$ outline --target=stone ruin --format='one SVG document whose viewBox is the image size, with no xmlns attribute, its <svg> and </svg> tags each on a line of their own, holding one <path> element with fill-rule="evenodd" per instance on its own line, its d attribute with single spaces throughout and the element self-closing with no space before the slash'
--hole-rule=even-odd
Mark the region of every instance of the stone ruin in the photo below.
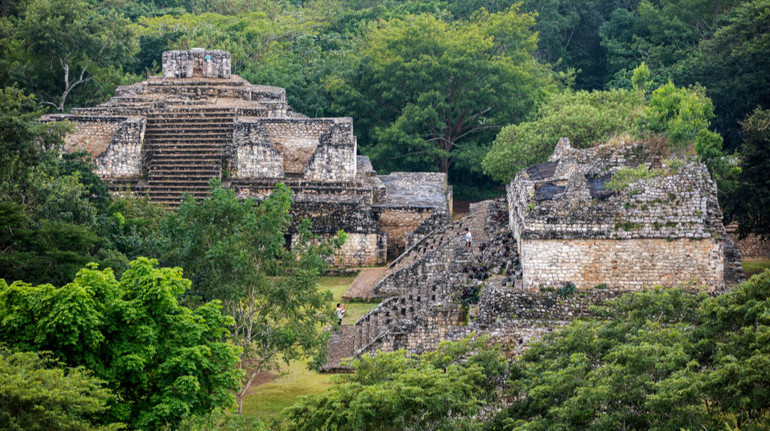
<svg viewBox="0 0 770 431">
<path fill-rule="evenodd" d="M 71 114 L 47 115 L 42 121 L 70 121 L 75 130 L 66 137 L 65 151 L 86 150 L 92 154 L 100 177 L 109 183 L 113 191 L 129 190 L 171 207 L 178 206 L 184 192 L 200 198 L 209 195 L 209 179 L 217 178 L 243 198 L 264 198 L 280 181 L 295 192 L 294 219 L 310 217 L 316 234 L 330 236 L 341 230 L 347 231 L 348 239 L 337 257 L 336 264 L 348 266 L 383 264 L 387 256 L 414 243 L 436 227 L 450 221 L 452 192 L 444 173 L 396 173 L 378 176 L 367 157 L 359 156 L 351 118 L 311 118 L 293 111 L 287 103 L 285 90 L 277 87 L 254 85 L 231 73 L 230 54 L 222 50 L 164 51 L 162 76 L 151 77 L 146 81 L 118 88 L 114 97 L 99 106 L 73 109 Z"/>
<path fill-rule="evenodd" d="M 657 284 L 672 286 L 691 281 L 717 289 L 733 284 L 741 277 L 740 254 L 725 230 L 716 194 L 716 185 L 703 164 L 693 160 L 670 159 L 658 160 L 644 145 L 632 144 L 614 148 L 609 146 L 579 150 L 571 148 L 567 139 L 562 139 L 548 162 L 521 171 L 507 187 L 510 227 L 517 241 L 523 275 L 522 284 L 524 289 L 573 283 L 577 288 L 586 289 L 602 284 L 612 289 L 636 289 Z M 616 191 L 606 189 L 605 185 L 619 170 L 640 167 L 651 173 L 650 178 L 634 182 Z"/>
<path fill-rule="evenodd" d="M 183 193 L 206 197 L 210 178 L 217 178 L 243 198 L 267 196 L 278 182 L 286 183 L 295 193 L 294 216 L 311 218 L 315 232 L 323 236 L 346 230 L 349 239 L 337 259 L 342 265 L 375 265 L 404 250 L 392 263 L 380 271 L 363 299 L 379 298 L 382 302 L 351 326 L 332 336 L 328 370 L 339 369 L 341 358 L 404 348 L 413 353 L 433 349 L 442 341 L 459 339 L 470 333 L 489 334 L 518 352 L 530 341 L 577 317 L 590 315 L 589 307 L 628 291 L 656 285 L 673 286 L 682 283 L 705 286 L 715 295 L 743 278 L 739 253 L 726 233 L 716 197 L 716 187 L 704 165 L 694 160 L 662 160 L 642 144 L 607 145 L 581 150 L 571 148 L 567 139 L 561 139 L 549 161 L 520 172 L 507 187 L 506 198 L 472 205 L 470 215 L 451 223 L 452 192 L 443 173 L 397 173 L 377 175 L 368 158 L 359 156 L 351 118 L 309 118 L 293 111 L 286 101 L 285 89 L 251 84 L 231 73 L 229 52 L 195 49 L 163 53 L 163 75 L 117 89 L 115 97 L 98 107 L 74 109 L 70 115 L 47 115 L 43 121 L 71 121 L 75 131 L 66 137 L 66 150 L 87 149 L 94 157 L 98 173 L 116 191 L 128 189 L 171 207 L 178 205 Z M 609 190 L 606 185 L 624 168 L 646 169 L 645 178 Z M 470 228 L 476 241 L 471 251 L 464 247 L 464 228 Z"/>
<path fill-rule="evenodd" d="M 588 149 L 572 149 L 567 139 L 561 139 L 548 162 L 520 171 L 507 188 L 507 198 L 473 205 L 468 216 L 436 230 L 411 245 L 404 254 L 391 263 L 369 291 L 366 299 L 379 298 L 384 300 L 355 323 L 332 336 L 327 371 L 341 370 L 341 358 L 399 349 L 418 353 L 436 348 L 441 341 L 461 339 L 471 333 L 488 334 L 514 352 L 520 352 L 529 342 L 576 318 L 591 316 L 590 307 L 628 292 L 658 285 L 671 287 L 682 284 L 717 295 L 743 279 L 740 253 L 726 233 L 716 195 L 716 187 L 704 165 L 694 160 L 659 159 L 643 144 L 606 145 Z M 648 171 L 650 175 L 617 188 L 606 188 L 615 173 L 623 169 L 634 168 Z M 470 252 L 464 248 L 464 228 L 470 228 L 476 244 Z"/>
</svg>

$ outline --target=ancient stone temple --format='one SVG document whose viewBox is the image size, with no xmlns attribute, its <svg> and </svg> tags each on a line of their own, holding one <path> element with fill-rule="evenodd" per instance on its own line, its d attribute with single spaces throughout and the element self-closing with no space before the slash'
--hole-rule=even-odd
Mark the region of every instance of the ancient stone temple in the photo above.
<svg viewBox="0 0 770 431">
<path fill-rule="evenodd" d="M 417 353 L 436 348 L 441 341 L 459 339 L 471 333 L 488 334 L 514 351 L 521 351 L 529 342 L 576 318 L 591 317 L 591 306 L 628 292 L 660 285 L 669 287 L 681 285 L 718 294 L 743 279 L 739 253 L 724 229 L 714 183 L 704 165 L 693 159 L 664 159 L 641 143 L 602 146 L 588 149 L 575 149 L 563 138 L 548 162 L 522 170 L 508 186 L 506 198 L 472 205 L 468 216 L 437 229 L 414 243 L 384 270 L 366 295 L 384 300 L 356 322 L 331 338 L 332 355 L 325 369 L 337 370 L 342 357 L 402 349 Z M 469 250 L 464 246 L 464 229 L 471 230 L 476 245 Z"/>
<path fill-rule="evenodd" d="M 119 87 L 110 101 L 95 107 L 73 109 L 72 114 L 48 115 L 43 121 L 71 121 L 75 130 L 66 137 L 66 151 L 85 149 L 93 155 L 98 173 L 116 191 L 128 188 L 134 193 L 147 194 L 152 200 L 174 208 L 185 192 L 197 197 L 208 196 L 210 178 L 218 178 L 241 197 L 263 198 L 280 182 L 287 184 L 295 193 L 294 216 L 311 218 L 314 231 L 321 235 L 332 235 L 341 229 L 347 232 L 348 240 L 338 256 L 338 265 L 372 265 L 384 262 L 386 255 L 419 239 L 436 226 L 449 220 L 452 194 L 443 173 L 395 173 L 385 176 L 377 175 L 367 157 L 359 156 L 351 118 L 311 118 L 293 111 L 287 103 L 285 90 L 277 87 L 254 85 L 231 73 L 230 54 L 226 51 L 193 49 L 189 51 L 170 51 L 163 53 L 163 74 L 130 86 Z"/>
<path fill-rule="evenodd" d="M 716 193 L 716 186 L 705 166 L 694 160 L 656 158 L 645 145 L 639 144 L 600 147 L 580 150 L 571 148 L 568 139 L 562 139 L 548 162 L 521 171 L 507 188 L 510 216 L 509 223 L 516 239 L 521 260 L 523 289 L 532 289 L 541 286 L 560 286 L 568 282 L 581 289 L 602 285 L 615 289 L 629 290 L 654 285 L 674 286 L 686 282 L 695 282 L 717 290 L 733 284 L 740 276 L 740 254 L 725 231 Z M 605 186 L 613 177 L 634 168 L 645 176 L 609 190 Z"/>
</svg>

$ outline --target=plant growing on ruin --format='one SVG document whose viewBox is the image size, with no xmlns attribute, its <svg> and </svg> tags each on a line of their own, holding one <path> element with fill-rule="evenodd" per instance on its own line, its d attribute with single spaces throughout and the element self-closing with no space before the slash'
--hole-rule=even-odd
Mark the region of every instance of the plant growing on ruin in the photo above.
<svg viewBox="0 0 770 431">
<path fill-rule="evenodd" d="M 651 169 L 644 165 L 640 165 L 634 168 L 630 167 L 624 167 L 615 172 L 605 186 L 606 190 L 621 191 L 629 185 L 636 182 L 656 177 L 662 175 L 663 171 L 659 169 Z"/>
<path fill-rule="evenodd" d="M 480 297 L 481 292 L 484 286 L 484 284 L 470 283 L 463 286 L 463 287 L 458 299 L 461 304 L 466 307 L 473 304 L 478 304 Z"/>
<path fill-rule="evenodd" d="M 556 294 L 565 299 L 572 295 L 577 291 L 575 284 L 571 282 L 566 282 L 563 286 L 556 289 Z"/>
<path fill-rule="evenodd" d="M 497 136 L 492 147 L 482 162 L 484 171 L 496 180 L 506 182 L 511 180 L 519 170 L 545 161 L 552 152 L 560 137 L 569 137 L 572 146 L 576 148 L 586 148 L 605 141 L 612 136 L 631 131 L 633 120 L 640 114 L 644 101 L 635 92 L 623 90 L 612 91 L 574 92 L 569 91 L 551 94 L 546 102 L 540 105 L 536 114 L 528 121 L 510 125 L 503 128 Z"/>
</svg>

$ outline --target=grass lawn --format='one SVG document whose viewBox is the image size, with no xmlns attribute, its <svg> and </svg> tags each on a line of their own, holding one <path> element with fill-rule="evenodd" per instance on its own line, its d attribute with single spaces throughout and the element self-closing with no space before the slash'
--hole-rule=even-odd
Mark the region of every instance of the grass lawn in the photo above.
<svg viewBox="0 0 770 431">
<path fill-rule="evenodd" d="M 278 419 L 282 410 L 295 402 L 300 395 L 321 393 L 331 386 L 331 379 L 332 375 L 319 373 L 309 370 L 303 361 L 294 361 L 286 368 L 282 374 L 273 381 L 252 388 L 250 392 L 245 396 L 243 406 L 243 415 L 259 418 L 269 423 L 274 419 Z"/>
<path fill-rule="evenodd" d="M 252 388 L 244 398 L 243 409 L 243 415 L 262 419 L 267 423 L 280 418 L 280 414 L 283 409 L 295 403 L 300 395 L 321 393 L 331 386 L 331 375 L 308 370 L 304 361 L 294 361 L 288 367 L 284 367 L 283 373 L 271 381 Z M 320 289 L 331 291 L 333 296 L 331 303 L 336 306 L 340 299 L 355 277 L 322 277 L 319 284 Z M 343 321 L 345 325 L 354 324 L 356 320 L 378 304 L 376 303 L 346 303 L 347 312 Z"/>
<path fill-rule="evenodd" d="M 333 296 L 332 305 L 336 307 L 337 303 L 341 302 L 341 297 L 347 289 L 352 283 L 355 277 L 322 277 L 319 283 L 321 289 L 331 291 Z M 361 303 L 355 302 L 353 303 L 344 303 L 347 311 L 343 320 L 343 325 L 353 325 L 357 319 L 361 317 L 379 303 Z"/>
<path fill-rule="evenodd" d="M 766 269 L 770 268 L 770 258 L 747 258 L 742 260 L 742 267 L 745 273 L 747 278 L 759 273 Z"/>
</svg>

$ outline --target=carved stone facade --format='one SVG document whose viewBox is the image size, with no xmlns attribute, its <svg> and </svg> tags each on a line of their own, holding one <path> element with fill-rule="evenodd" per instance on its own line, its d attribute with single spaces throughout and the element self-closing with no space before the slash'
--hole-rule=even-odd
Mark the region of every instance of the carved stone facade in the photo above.
<svg viewBox="0 0 770 431">
<path fill-rule="evenodd" d="M 230 54 L 224 51 L 193 49 L 189 51 L 168 51 L 163 54 L 163 74 L 146 81 L 118 88 L 114 97 L 104 104 L 90 108 L 77 108 L 69 115 L 44 116 L 44 121 L 71 121 L 75 130 L 66 137 L 68 151 L 84 149 L 93 154 L 99 175 L 110 183 L 113 191 L 129 187 L 135 192 L 149 195 L 152 200 L 174 208 L 184 192 L 199 197 L 207 196 L 210 178 L 221 179 L 224 186 L 234 189 L 239 197 L 262 199 L 281 181 L 295 192 L 294 219 L 310 218 L 315 232 L 325 238 L 345 230 L 349 239 L 334 261 L 337 265 L 360 266 L 385 263 L 389 244 L 405 244 L 407 235 L 413 237 L 428 228 L 422 224 L 430 218 L 434 224 L 450 221 L 451 190 L 443 174 L 396 174 L 378 177 L 367 157 L 357 156 L 357 145 L 351 118 L 309 118 L 292 110 L 287 103 L 285 90 L 277 87 L 253 85 L 231 73 Z M 394 210 L 411 216 L 400 223 L 389 221 Z M 394 185 L 393 175 L 408 177 L 409 187 Z M 425 185 L 410 183 L 424 181 Z"/>
</svg>

